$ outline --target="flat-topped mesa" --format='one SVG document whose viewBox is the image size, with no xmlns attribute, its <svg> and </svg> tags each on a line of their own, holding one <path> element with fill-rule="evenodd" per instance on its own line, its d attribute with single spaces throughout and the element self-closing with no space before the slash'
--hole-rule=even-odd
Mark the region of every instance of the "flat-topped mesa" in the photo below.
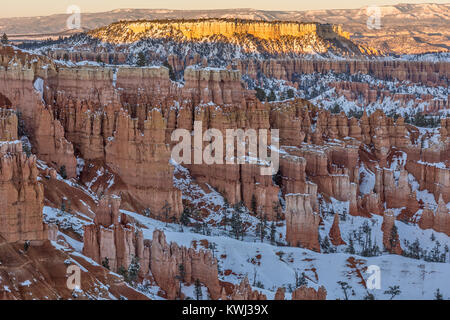
<svg viewBox="0 0 450 320">
<path fill-rule="evenodd" d="M 196 49 L 192 45 L 197 42 L 203 45 L 207 43 L 215 43 L 226 44 L 235 48 L 245 55 L 259 54 L 276 56 L 283 53 L 287 54 L 300 55 L 306 53 L 325 53 L 329 51 L 341 52 L 345 55 L 378 54 L 377 50 L 353 43 L 350 39 L 350 34 L 343 31 L 341 26 L 328 24 L 278 21 L 271 21 L 228 19 L 199 19 L 197 20 L 163 20 L 118 22 L 89 32 L 87 36 L 107 43 L 126 46 L 138 41 L 148 39 L 167 42 L 174 44 L 182 42 L 185 46 L 190 46 L 195 53 Z M 185 60 L 183 64 L 187 65 L 190 61 Z M 180 70 L 177 66 L 174 70 Z"/>
<path fill-rule="evenodd" d="M 37 181 L 38 171 L 36 164 L 36 157 L 33 155 L 29 157 L 22 151 L 22 144 L 20 141 L 0 142 L 0 209 L 0 236 L 4 238 L 8 242 L 12 242 L 32 240 L 42 241 L 48 239 L 48 230 L 43 221 L 44 191 L 42 184 Z"/>
<path fill-rule="evenodd" d="M 338 25 L 276 21 L 241 20 L 237 19 L 200 19 L 198 20 L 171 20 L 161 21 L 157 20 L 151 21 L 118 22 L 102 28 L 91 31 L 89 35 L 101 39 L 102 41 L 114 43 L 127 43 L 136 41 L 142 38 L 163 38 L 169 36 L 181 40 L 199 40 L 210 37 L 220 35 L 227 39 L 231 39 L 237 37 L 250 35 L 256 38 L 267 40 L 277 40 L 283 37 L 303 37 L 310 34 L 316 34 L 326 39 L 350 38 L 350 33 L 342 31 L 342 26 Z"/>
<path fill-rule="evenodd" d="M 289 194 L 285 196 L 286 202 L 286 208 L 285 212 L 286 220 L 286 241 L 292 246 L 296 246 L 320 252 L 320 246 L 318 238 L 319 236 L 318 228 L 321 219 L 319 215 L 313 212 L 310 202 L 310 196 L 307 194 Z"/>
</svg>

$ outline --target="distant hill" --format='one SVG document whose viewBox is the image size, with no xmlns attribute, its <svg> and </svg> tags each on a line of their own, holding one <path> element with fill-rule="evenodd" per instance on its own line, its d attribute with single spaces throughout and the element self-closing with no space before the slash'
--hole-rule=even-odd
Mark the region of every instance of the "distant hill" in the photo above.
<svg viewBox="0 0 450 320">
<path fill-rule="evenodd" d="M 399 4 L 390 6 L 381 6 L 381 30 L 370 30 L 367 26 L 367 8 L 305 11 L 267 11 L 251 9 L 197 10 L 134 9 L 123 9 L 99 13 L 82 13 L 82 29 L 91 30 L 122 20 L 185 19 L 214 18 L 233 18 L 272 21 L 276 20 L 341 24 L 344 30 L 350 32 L 353 41 L 388 52 L 401 53 L 418 53 L 438 51 L 450 51 L 450 4 Z M 6 32 L 13 40 L 15 35 L 20 35 L 19 39 L 51 36 L 54 37 L 66 32 L 65 28 L 68 15 L 64 14 L 50 16 L 0 19 L 0 33 Z"/>
</svg>

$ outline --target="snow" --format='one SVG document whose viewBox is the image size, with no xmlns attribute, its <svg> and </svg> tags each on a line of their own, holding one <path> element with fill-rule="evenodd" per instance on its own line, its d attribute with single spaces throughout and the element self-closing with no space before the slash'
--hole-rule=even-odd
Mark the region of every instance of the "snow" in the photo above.
<svg viewBox="0 0 450 320">
<path fill-rule="evenodd" d="M 43 79 L 38 77 L 34 82 L 33 86 L 34 86 L 35 91 L 38 93 L 41 100 L 42 101 L 43 101 L 44 89 L 44 81 Z"/>
</svg>

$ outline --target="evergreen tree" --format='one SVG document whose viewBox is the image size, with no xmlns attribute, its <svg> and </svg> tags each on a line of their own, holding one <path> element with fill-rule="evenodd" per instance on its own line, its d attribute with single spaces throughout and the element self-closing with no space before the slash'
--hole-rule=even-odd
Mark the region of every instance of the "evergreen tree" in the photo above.
<svg viewBox="0 0 450 320">
<path fill-rule="evenodd" d="M 364 300 L 375 300 L 375 299 L 374 295 L 368 292 L 366 295 L 365 297 L 364 295 Z"/>
<path fill-rule="evenodd" d="M 128 269 L 128 275 L 127 282 L 131 283 L 130 284 L 135 282 L 137 280 L 140 268 L 139 259 L 137 256 L 133 256 L 131 263 Z"/>
<path fill-rule="evenodd" d="M 4 33 L 1 39 L 1 42 L 3 45 L 7 45 L 9 42 L 8 38 L 6 34 L 7 33 Z"/>
<path fill-rule="evenodd" d="M 390 300 L 394 299 L 393 298 L 401 293 L 400 287 L 398 286 L 389 286 L 389 289 L 385 291 L 384 290 L 384 294 L 391 295 L 391 296 Z"/>
<path fill-rule="evenodd" d="M 390 241 L 391 249 L 391 250 L 395 248 L 397 246 L 398 242 L 398 230 L 396 226 L 394 225 L 391 230 L 391 233 L 389 241 Z"/>
<path fill-rule="evenodd" d="M 197 300 L 202 300 L 202 289 L 201 284 L 198 278 L 197 280 L 196 278 L 195 283 L 195 288 L 194 292 Z"/>
<path fill-rule="evenodd" d="M 162 213 L 163 213 L 166 224 L 166 227 L 168 224 L 170 213 L 172 209 L 168 202 L 166 201 L 168 200 L 166 200 L 164 205 L 162 209 Z"/>
<path fill-rule="evenodd" d="M 257 88 L 255 89 L 256 93 L 256 98 L 262 102 L 266 100 L 266 95 L 264 90 L 260 88 Z"/>
<path fill-rule="evenodd" d="M 435 300 L 443 300 L 443 296 L 440 292 L 440 289 L 438 288 L 435 293 Z"/>
<path fill-rule="evenodd" d="M 185 278 L 185 269 L 183 264 L 179 264 L 179 273 L 180 281 L 184 282 Z"/>
<path fill-rule="evenodd" d="M 238 210 L 234 210 L 231 219 L 231 231 L 234 236 L 236 239 L 243 238 L 243 227 L 241 218 Z"/>
<path fill-rule="evenodd" d="M 176 81 L 176 77 L 172 66 L 169 64 L 167 60 L 163 63 L 163 66 L 167 67 L 169 70 L 169 77 L 172 81 Z"/>
<path fill-rule="evenodd" d="M 24 252 L 27 252 L 30 246 L 30 241 L 26 240 L 24 243 Z"/>
<path fill-rule="evenodd" d="M 352 287 L 346 282 L 340 281 L 336 282 L 341 286 L 341 288 L 343 291 L 345 298 L 345 300 L 348 300 L 348 294 L 347 290 L 351 289 Z"/>
<path fill-rule="evenodd" d="M 60 174 L 63 179 L 67 179 L 67 173 L 65 165 L 62 165 L 60 168 L 59 174 Z"/>
<path fill-rule="evenodd" d="M 339 104 L 336 103 L 330 110 L 331 113 L 334 114 L 339 114 L 341 111 L 341 106 L 340 108 Z"/>
<path fill-rule="evenodd" d="M 214 259 L 215 257 L 215 253 L 217 246 L 214 242 L 213 242 L 209 244 L 209 248 L 212 252 L 213 256 Z"/>
<path fill-rule="evenodd" d="M 138 53 L 138 55 L 136 65 L 140 67 L 143 67 L 147 65 L 147 59 L 144 53 L 142 51 Z"/>
<path fill-rule="evenodd" d="M 274 244 L 276 240 L 275 238 L 276 236 L 276 230 L 275 223 L 272 221 L 270 229 L 270 238 L 271 244 Z"/>
<path fill-rule="evenodd" d="M 353 239 L 351 235 L 350 235 L 348 243 L 348 246 L 345 251 L 350 254 L 355 254 L 355 251 Z"/>
<path fill-rule="evenodd" d="M 292 89 L 288 89 L 287 92 L 287 98 L 290 99 L 294 98 L 294 90 Z"/>
<path fill-rule="evenodd" d="M 102 266 L 107 269 L 110 270 L 109 261 L 108 257 L 105 257 L 102 262 Z"/>
<path fill-rule="evenodd" d="M 126 269 L 122 266 L 120 266 L 117 271 L 118 274 L 122 276 L 123 276 L 124 279 L 127 283 L 128 281 L 128 273 Z"/>
<path fill-rule="evenodd" d="M 180 218 L 180 223 L 183 225 L 187 226 L 190 222 L 190 215 L 191 213 L 189 208 L 185 207 L 182 214 Z"/>
<path fill-rule="evenodd" d="M 251 209 L 253 214 L 257 214 L 257 203 L 256 196 L 253 194 L 251 198 Z"/>
<path fill-rule="evenodd" d="M 296 270 L 295 272 L 295 278 L 296 288 L 298 288 L 302 286 L 307 286 L 308 283 L 304 272 L 302 272 L 300 276 L 298 274 Z"/>
<path fill-rule="evenodd" d="M 273 90 L 272 89 L 267 99 L 269 102 L 275 101 L 276 100 L 276 96 Z"/>
</svg>

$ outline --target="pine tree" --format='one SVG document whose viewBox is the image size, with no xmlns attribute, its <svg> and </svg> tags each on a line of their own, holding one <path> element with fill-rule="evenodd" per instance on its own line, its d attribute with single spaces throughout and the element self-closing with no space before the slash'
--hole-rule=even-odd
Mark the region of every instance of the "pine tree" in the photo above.
<svg viewBox="0 0 450 320">
<path fill-rule="evenodd" d="M 9 42 L 8 38 L 6 34 L 7 33 L 4 33 L 1 39 L 1 42 L 3 45 L 7 45 Z"/>
<path fill-rule="evenodd" d="M 65 165 L 62 165 L 60 168 L 60 172 L 59 172 L 61 176 L 63 179 L 67 179 L 67 173 Z"/>
<path fill-rule="evenodd" d="M 347 290 L 351 289 L 352 287 L 346 282 L 340 281 L 336 282 L 341 286 L 341 288 L 343 291 L 345 298 L 345 300 L 348 300 L 348 295 Z"/>
<path fill-rule="evenodd" d="M 102 266 L 107 269 L 110 270 L 109 261 L 108 257 L 105 257 L 102 262 Z"/>
<path fill-rule="evenodd" d="M 273 90 L 272 89 L 267 99 L 269 102 L 275 101 L 276 100 L 276 96 Z"/>
<path fill-rule="evenodd" d="M 122 276 L 123 276 L 124 279 L 127 283 L 128 281 L 128 273 L 126 269 L 122 266 L 120 266 L 117 271 L 118 274 Z"/>
<path fill-rule="evenodd" d="M 145 55 L 142 51 L 138 53 L 138 55 L 136 65 L 140 67 L 143 67 L 147 65 L 147 60 Z"/>
<path fill-rule="evenodd" d="M 275 223 L 272 221 L 270 229 L 270 238 L 271 244 L 274 244 L 275 242 L 276 230 Z"/>
<path fill-rule="evenodd" d="M 295 278 L 296 288 L 298 288 L 302 286 L 307 286 L 308 283 L 304 272 L 301 273 L 301 276 L 298 275 L 297 271 L 295 271 Z"/>
<path fill-rule="evenodd" d="M 396 226 L 394 225 L 391 230 L 391 233 L 389 241 L 390 241 L 391 249 L 392 251 L 398 244 L 398 231 Z"/>
<path fill-rule="evenodd" d="M 393 298 L 401 293 L 400 287 L 398 286 L 389 286 L 389 289 L 385 291 L 384 290 L 384 294 L 391 295 L 391 296 L 390 300 L 394 299 Z"/>
<path fill-rule="evenodd" d="M 202 300 L 202 289 L 199 279 L 196 279 L 195 282 L 195 288 L 194 292 L 197 300 Z"/>
<path fill-rule="evenodd" d="M 256 93 L 256 98 L 262 102 L 266 100 L 266 95 L 264 90 L 260 88 L 257 88 L 255 89 Z"/>
<path fill-rule="evenodd" d="M 257 203 L 256 196 L 253 194 L 251 198 L 251 209 L 253 213 L 253 214 L 257 214 Z"/>
<path fill-rule="evenodd" d="M 287 92 L 287 98 L 290 99 L 294 98 L 294 90 L 292 89 L 288 89 Z"/>
<path fill-rule="evenodd" d="M 131 263 L 128 269 L 128 277 L 127 282 L 132 283 L 133 283 L 137 280 L 140 269 L 139 259 L 137 256 L 133 256 Z"/>
<path fill-rule="evenodd" d="M 438 288 L 435 293 L 435 300 L 443 300 L 443 296 L 440 292 L 440 289 Z"/>
<path fill-rule="evenodd" d="M 163 63 L 163 66 L 168 68 L 169 70 L 169 77 L 172 81 L 176 81 L 176 77 L 172 66 L 171 66 L 167 60 Z"/>
<path fill-rule="evenodd" d="M 185 207 L 182 214 L 180 218 L 180 223 L 183 225 L 187 226 L 190 222 L 190 214 L 191 214 L 190 210 L 186 207 Z"/>
<path fill-rule="evenodd" d="M 355 254 L 355 250 L 353 240 L 353 239 L 350 235 L 349 242 L 348 246 L 345 251 L 350 254 Z"/>
<path fill-rule="evenodd" d="M 168 200 L 166 200 L 164 205 L 162 209 L 163 214 L 165 219 L 166 225 L 167 226 L 168 224 L 170 213 L 172 209 L 171 207 L 167 201 Z"/>
</svg>

